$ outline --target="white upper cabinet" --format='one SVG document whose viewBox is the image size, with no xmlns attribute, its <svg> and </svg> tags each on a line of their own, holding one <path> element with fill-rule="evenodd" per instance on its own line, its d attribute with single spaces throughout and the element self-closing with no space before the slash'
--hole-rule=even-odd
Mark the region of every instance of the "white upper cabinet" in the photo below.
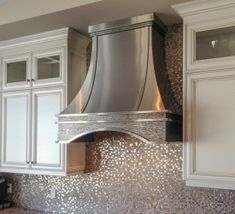
<svg viewBox="0 0 235 214">
<path fill-rule="evenodd" d="M 235 66 L 235 24 L 229 20 L 225 20 L 221 24 L 221 21 L 213 20 L 214 21 L 200 23 L 186 24 L 185 27 L 186 35 L 187 39 L 185 49 L 186 62 L 186 66 L 187 72 L 201 71 L 204 69 L 209 69 L 211 70 L 221 68 L 229 68 Z"/>
<path fill-rule="evenodd" d="M 64 83 L 65 79 L 65 74 L 64 70 L 66 69 L 66 63 L 65 58 L 66 54 L 65 52 L 65 48 L 59 48 L 61 49 L 54 50 L 42 51 L 38 53 L 34 53 L 33 56 L 33 60 L 32 81 L 32 86 L 42 86 L 59 84 Z"/>
<path fill-rule="evenodd" d="M 0 158 L 0 172 L 60 175 L 76 174 L 84 169 L 85 165 L 85 144 L 81 143 L 66 145 L 58 144 L 58 131 L 57 116 L 73 98 L 81 87 L 86 76 L 87 58 L 86 48 L 91 40 L 71 29 L 66 28 L 62 29 L 0 42 L 1 75 L 2 83 L 0 87 L 1 95 L 1 115 L 2 121 L 1 125 Z"/>
<path fill-rule="evenodd" d="M 183 17 L 184 23 L 184 44 L 185 70 L 188 72 L 193 72 L 202 71 L 205 69 L 209 70 L 230 68 L 235 66 L 235 33 L 234 10 L 234 0 L 200 0 L 185 3 L 173 6 L 174 9 Z"/>
<path fill-rule="evenodd" d="M 187 185 L 192 186 L 231 189 L 235 189 L 235 157 L 234 153 L 235 149 L 235 116 L 234 112 L 235 100 L 235 10 L 235 4 L 234 0 L 200 0 L 173 6 L 179 14 L 183 17 L 184 23 L 184 70 L 183 74 L 184 88 L 184 142 L 183 146 L 184 150 L 183 159 L 183 175 Z"/>
<path fill-rule="evenodd" d="M 3 90 L 10 89 L 20 89 L 24 88 L 25 89 L 30 87 L 31 86 L 30 81 L 31 83 L 31 71 L 30 73 L 31 63 L 30 54 L 20 54 L 22 55 L 6 57 L 2 59 L 2 74 L 3 86 Z"/>
</svg>

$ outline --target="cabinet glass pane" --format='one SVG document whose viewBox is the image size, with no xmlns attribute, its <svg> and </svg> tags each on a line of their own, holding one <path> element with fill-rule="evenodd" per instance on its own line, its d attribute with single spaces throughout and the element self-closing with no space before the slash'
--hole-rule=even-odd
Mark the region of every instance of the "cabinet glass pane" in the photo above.
<svg viewBox="0 0 235 214">
<path fill-rule="evenodd" d="M 58 55 L 54 56 L 39 58 L 37 60 L 37 65 L 38 71 L 37 75 L 39 80 L 41 79 L 45 79 L 56 78 L 60 76 L 60 56 Z"/>
<path fill-rule="evenodd" d="M 7 76 L 6 74 L 7 78 L 7 83 L 19 82 L 26 81 L 26 71 L 27 73 L 26 66 L 26 61 L 21 61 L 17 62 L 7 63 L 7 72 L 6 70 Z"/>
<path fill-rule="evenodd" d="M 199 32 L 196 33 L 196 60 L 200 60 L 214 58 L 222 57 L 233 56 L 235 55 L 235 26 L 231 27 L 228 27 L 224 28 L 205 31 Z"/>
</svg>

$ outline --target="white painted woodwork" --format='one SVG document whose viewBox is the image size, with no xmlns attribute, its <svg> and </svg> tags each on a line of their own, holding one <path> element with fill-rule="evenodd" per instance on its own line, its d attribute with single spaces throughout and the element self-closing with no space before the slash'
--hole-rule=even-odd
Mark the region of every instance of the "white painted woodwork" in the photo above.
<svg viewBox="0 0 235 214">
<path fill-rule="evenodd" d="M 30 55 L 28 54 L 21 54 L 21 55 L 6 57 L 2 59 L 2 78 L 3 82 L 2 89 L 4 90 L 11 89 L 15 90 L 20 89 L 28 89 L 31 85 L 29 80 L 31 79 L 31 75 L 30 70 L 31 66 Z M 7 75 L 8 71 L 7 66 L 8 68 L 8 64 L 12 63 L 16 63 L 19 62 L 24 62 L 26 63 L 26 67 L 25 72 L 20 67 L 18 71 L 15 67 L 14 72 L 13 70 L 16 79 L 22 78 L 19 76 L 23 74 L 21 73 L 25 73 L 25 77 L 23 81 L 23 78 L 22 81 L 9 82 L 6 80 L 8 80 L 7 76 L 10 74 Z"/>
<path fill-rule="evenodd" d="M 64 98 L 63 94 L 64 90 L 62 87 L 58 89 L 34 90 L 32 95 L 33 99 L 32 101 L 33 105 L 33 121 L 32 144 L 32 161 L 33 163 L 32 168 L 44 168 L 61 169 L 62 165 L 63 153 L 64 147 L 56 142 L 58 135 L 58 127 L 57 122 L 56 124 L 57 119 L 56 115 L 60 113 L 64 106 Z"/>
<path fill-rule="evenodd" d="M 2 142 L 1 159 L 3 167 L 9 166 L 13 166 L 26 167 L 26 161 L 29 161 L 30 158 L 29 153 L 30 117 L 30 91 L 25 91 L 23 92 L 15 92 L 7 93 L 3 94 L 2 103 L 3 104 L 2 109 Z"/>
<path fill-rule="evenodd" d="M 65 74 L 64 70 L 66 69 L 66 61 L 65 54 L 66 56 L 66 51 L 65 46 L 64 48 L 54 49 L 53 49 L 46 51 L 35 52 L 33 55 L 33 63 L 32 80 L 33 78 L 32 85 L 33 87 L 38 86 L 56 85 L 64 83 L 65 79 Z M 39 78 L 38 65 L 38 60 L 44 58 L 49 58 L 53 56 L 59 56 L 59 64 L 58 77 L 50 78 Z M 50 69 L 47 68 L 47 72 L 51 72 Z"/>
<path fill-rule="evenodd" d="M 187 113 L 185 119 L 185 132 L 186 132 L 184 148 L 184 176 L 188 185 L 235 189 L 235 157 L 233 152 L 235 148 L 235 135 L 233 129 L 235 126 L 235 115 L 233 114 L 235 102 L 235 69 L 221 72 L 209 72 L 187 75 L 187 103 L 185 110 Z"/>
<path fill-rule="evenodd" d="M 229 17 L 230 18 L 218 19 L 220 20 L 215 20 L 204 22 L 197 22 L 189 23 L 184 25 L 184 31 L 185 33 L 184 38 L 186 37 L 188 38 L 184 40 L 185 46 L 184 45 L 185 65 L 185 72 L 194 72 L 218 69 L 230 68 L 235 67 L 235 56 L 232 56 L 215 58 L 200 60 L 196 60 L 196 34 L 197 32 L 201 32 L 209 30 L 218 29 L 235 26 L 234 23 L 234 16 L 233 18 Z"/>
<path fill-rule="evenodd" d="M 196 60 L 196 36 L 197 32 L 220 29 L 219 31 L 215 31 L 215 35 L 208 37 L 208 42 L 211 38 L 211 41 L 222 38 L 221 41 L 226 43 L 225 38 L 221 33 L 225 32 L 223 28 L 235 26 L 235 5 L 233 0 L 218 0 L 214 1 L 200 0 L 178 5 L 172 7 L 183 17 L 184 23 L 184 69 L 183 73 L 184 97 L 184 134 L 183 157 L 183 175 L 187 185 L 192 186 L 206 187 L 228 189 L 235 189 L 235 134 L 234 130 L 235 124 L 235 116 L 234 112 L 235 100 L 235 58 L 234 53 L 235 49 L 231 43 L 230 54 L 222 51 L 224 55 L 229 55 L 231 56 Z M 235 44 L 235 39 L 231 38 L 231 42 Z M 208 51 L 206 48 L 202 51 Z"/>
<path fill-rule="evenodd" d="M 0 172 L 57 175 L 77 174 L 85 169 L 85 144 L 62 145 L 57 143 L 58 135 L 57 115 L 66 107 L 67 101 L 72 99 L 80 88 L 86 75 L 86 48 L 90 40 L 72 29 L 67 28 L 0 42 L 0 59 L 2 72 L 1 79 L 3 80 L 0 86 L 0 91 L 2 91 L 2 103 L 1 108 L 2 126 L 1 130 L 2 134 L 0 145 L 1 147 L 0 168 Z M 26 81 L 7 83 L 7 63 L 19 62 L 25 60 L 27 65 Z M 38 60 L 45 57 L 50 61 L 52 56 L 57 56 L 59 63 L 55 66 L 42 66 L 43 70 L 38 76 Z M 11 80 L 17 79 L 21 79 L 22 69 L 17 74 L 17 66 L 13 66 Z"/>
</svg>

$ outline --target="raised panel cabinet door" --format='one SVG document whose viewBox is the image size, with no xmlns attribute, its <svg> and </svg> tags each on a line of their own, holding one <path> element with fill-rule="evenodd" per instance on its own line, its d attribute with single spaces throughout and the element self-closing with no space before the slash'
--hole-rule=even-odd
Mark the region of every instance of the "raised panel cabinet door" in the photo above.
<svg viewBox="0 0 235 214">
<path fill-rule="evenodd" d="M 64 89 L 62 88 L 57 89 L 33 90 L 33 120 L 32 145 L 32 161 L 33 163 L 32 168 L 49 169 L 54 170 L 52 169 L 58 170 L 62 169 L 64 164 L 64 145 L 61 145 L 56 142 L 58 138 L 58 132 L 57 115 L 63 110 L 64 104 Z"/>
<path fill-rule="evenodd" d="M 20 55 L 9 57 L 3 58 L 2 63 L 2 74 L 3 86 L 3 90 L 14 89 L 22 89 L 29 88 L 31 85 L 31 76 L 30 69 L 31 63 L 29 54 L 24 54 L 26 55 Z"/>
<path fill-rule="evenodd" d="M 32 85 L 35 86 L 42 86 L 59 84 L 64 83 L 64 74 L 66 66 L 65 48 L 60 48 L 58 49 L 54 49 L 40 52 L 36 53 L 33 54 L 33 66 L 32 81 Z"/>
<path fill-rule="evenodd" d="M 30 155 L 29 151 L 30 147 L 29 141 L 30 135 L 30 91 L 26 91 L 22 92 L 15 92 L 3 93 L 2 98 L 2 138 L 1 157 L 2 167 L 28 167 L 27 161 L 28 163 L 30 160 Z"/>
<path fill-rule="evenodd" d="M 184 146 L 186 152 L 184 156 L 186 176 L 187 183 L 190 185 L 214 187 L 221 188 L 235 189 L 235 122 L 234 105 L 235 107 L 235 71 L 231 70 L 232 71 L 216 72 L 201 74 L 192 74 L 187 76 L 187 99 L 185 128 L 187 134 Z"/>
</svg>

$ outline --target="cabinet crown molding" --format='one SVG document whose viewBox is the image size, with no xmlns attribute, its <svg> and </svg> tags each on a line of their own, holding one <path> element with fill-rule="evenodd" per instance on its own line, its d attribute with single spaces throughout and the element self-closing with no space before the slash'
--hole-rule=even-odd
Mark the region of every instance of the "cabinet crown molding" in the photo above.
<svg viewBox="0 0 235 214">
<path fill-rule="evenodd" d="M 229 8 L 234 7 L 235 9 L 235 1 L 233 0 L 196 0 L 188 2 L 174 5 L 172 5 L 172 7 L 181 17 L 185 17 L 194 15 L 196 14 L 209 12 L 217 10 L 223 8 Z"/>
<path fill-rule="evenodd" d="M 61 39 L 67 39 L 69 31 L 71 31 L 71 28 L 65 27 L 67 28 L 63 28 L 46 32 L 30 35 L 24 36 L 17 38 L 1 41 L 0 42 L 0 51 L 7 49 L 11 47 L 17 47 L 26 45 L 30 45 L 39 43 L 45 41 L 51 41 Z"/>
</svg>

